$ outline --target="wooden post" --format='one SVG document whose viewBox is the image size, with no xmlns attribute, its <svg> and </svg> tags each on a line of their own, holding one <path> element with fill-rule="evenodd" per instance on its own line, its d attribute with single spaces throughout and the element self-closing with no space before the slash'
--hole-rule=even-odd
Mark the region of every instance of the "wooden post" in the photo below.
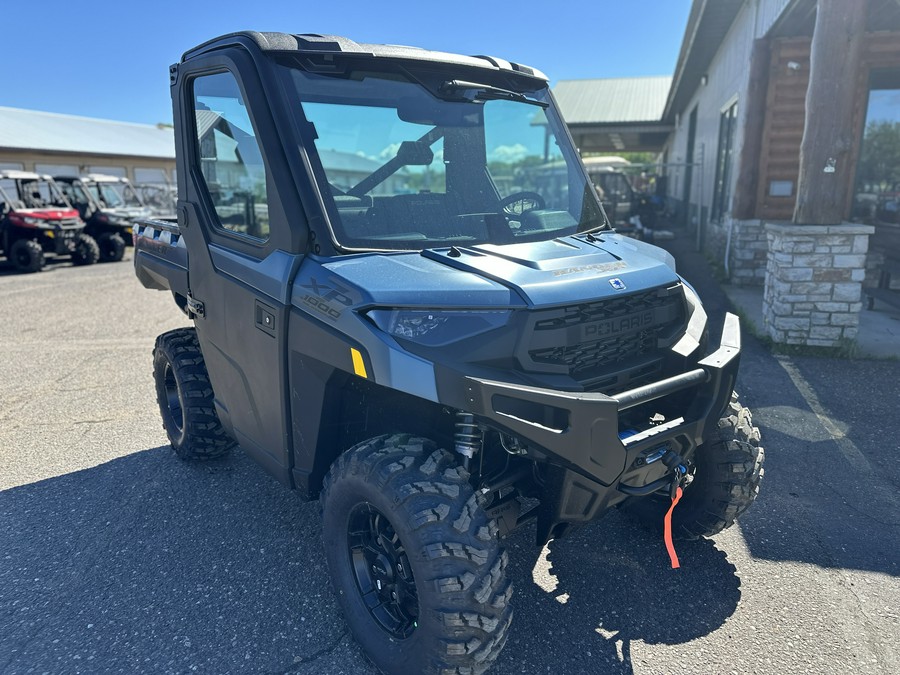
<svg viewBox="0 0 900 675">
<path fill-rule="evenodd" d="M 740 156 L 735 192 L 732 207 L 732 215 L 737 219 L 750 219 L 755 217 L 762 141 L 766 107 L 771 50 L 768 38 L 755 39 L 751 54 L 749 82 L 744 113 L 745 124 L 743 145 Z"/>
<path fill-rule="evenodd" d="M 854 168 L 851 164 L 852 149 L 856 136 L 853 125 L 857 78 L 865 29 L 868 1 L 818 0 L 814 35 L 812 40 L 810 64 L 810 79 L 806 98 L 804 131 L 801 147 L 796 207 L 793 216 L 793 223 L 827 225 L 840 223 L 847 217 Z"/>
</svg>

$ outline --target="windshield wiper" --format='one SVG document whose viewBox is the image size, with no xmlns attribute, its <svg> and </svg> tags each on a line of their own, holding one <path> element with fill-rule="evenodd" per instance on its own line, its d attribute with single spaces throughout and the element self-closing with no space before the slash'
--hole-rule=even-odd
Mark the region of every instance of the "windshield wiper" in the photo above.
<svg viewBox="0 0 900 675">
<path fill-rule="evenodd" d="M 520 92 L 486 84 L 460 80 L 451 80 L 443 83 L 440 88 L 441 93 L 451 93 L 468 101 L 481 100 L 495 100 L 499 99 L 516 101 L 539 106 L 546 109 L 550 103 L 533 99 Z"/>
</svg>

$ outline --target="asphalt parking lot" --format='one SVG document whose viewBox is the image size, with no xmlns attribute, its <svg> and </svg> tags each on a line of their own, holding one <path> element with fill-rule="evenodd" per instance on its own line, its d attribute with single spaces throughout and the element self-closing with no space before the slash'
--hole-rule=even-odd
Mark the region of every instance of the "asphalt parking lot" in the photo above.
<svg viewBox="0 0 900 675">
<path fill-rule="evenodd" d="M 0 673 L 373 673 L 349 635 L 332 596 L 321 552 L 319 507 L 280 487 L 239 451 L 221 462 L 182 464 L 168 448 L 156 408 L 150 371 L 152 343 L 158 333 L 186 322 L 167 294 L 141 289 L 128 262 L 80 268 L 60 263 L 35 276 L 0 272 Z M 762 431 L 768 459 L 760 498 L 737 526 L 711 539 L 679 546 L 682 569 L 670 570 L 663 543 L 617 513 L 541 550 L 533 546 L 534 529 L 524 528 L 509 539 L 516 616 L 507 645 L 492 673 L 900 673 L 900 415 L 900 363 L 775 357 L 747 337 L 739 389 Z M 726 302 L 695 255 L 682 270 L 701 289 L 714 325 L 719 326 Z"/>
</svg>

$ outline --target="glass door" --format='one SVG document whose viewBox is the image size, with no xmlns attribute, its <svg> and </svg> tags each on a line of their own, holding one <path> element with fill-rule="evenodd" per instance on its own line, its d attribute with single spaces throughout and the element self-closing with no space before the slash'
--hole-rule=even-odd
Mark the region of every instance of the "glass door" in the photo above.
<svg viewBox="0 0 900 675">
<path fill-rule="evenodd" d="M 852 214 L 854 220 L 876 225 L 900 225 L 900 69 L 871 71 L 868 104 L 857 173 Z"/>
</svg>

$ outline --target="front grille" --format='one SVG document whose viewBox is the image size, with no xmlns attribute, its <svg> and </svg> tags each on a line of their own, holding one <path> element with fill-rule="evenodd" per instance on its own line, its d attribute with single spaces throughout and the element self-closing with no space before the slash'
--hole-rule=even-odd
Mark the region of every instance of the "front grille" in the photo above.
<svg viewBox="0 0 900 675">
<path fill-rule="evenodd" d="M 644 311 L 650 311 L 675 304 L 680 304 L 682 295 L 678 284 L 676 292 L 672 289 L 661 289 L 625 296 L 617 297 L 598 302 L 588 303 L 566 307 L 561 310 L 561 315 L 538 321 L 535 325 L 535 330 L 547 330 L 583 324 L 612 318 L 639 314 Z"/>
<path fill-rule="evenodd" d="M 558 371 L 563 369 L 582 383 L 591 382 L 603 387 L 614 386 L 617 382 L 625 386 L 636 386 L 635 379 L 653 376 L 659 368 L 649 366 L 655 361 L 658 365 L 661 350 L 671 345 L 684 326 L 685 308 L 681 284 L 630 295 L 543 312 L 534 325 L 528 356 L 538 371 L 549 367 Z"/>
<path fill-rule="evenodd" d="M 633 357 L 643 355 L 655 350 L 657 343 L 655 331 L 647 330 L 635 334 L 584 343 L 570 347 L 559 347 L 528 352 L 533 360 L 541 363 L 564 364 L 575 374 L 609 364 L 617 364 Z"/>
</svg>

